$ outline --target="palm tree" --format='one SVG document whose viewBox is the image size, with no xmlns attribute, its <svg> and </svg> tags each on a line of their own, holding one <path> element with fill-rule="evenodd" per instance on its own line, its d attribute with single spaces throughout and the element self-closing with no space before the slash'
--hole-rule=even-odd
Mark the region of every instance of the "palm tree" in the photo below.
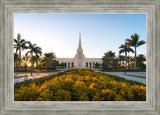
<svg viewBox="0 0 160 115">
<path fill-rule="evenodd" d="M 118 57 L 120 62 L 120 68 L 122 64 L 121 63 L 123 60 L 123 68 L 124 66 L 125 57 L 123 55 L 119 55 Z"/>
<path fill-rule="evenodd" d="M 39 62 L 41 61 L 41 57 L 39 55 L 31 57 L 34 59 L 32 59 L 33 63 L 37 63 L 36 64 L 36 68 L 39 69 Z M 33 64 L 33 65 L 34 65 L 35 64 Z"/>
<path fill-rule="evenodd" d="M 38 59 L 37 56 L 32 56 L 32 59 L 31 57 L 30 61 L 33 65 L 33 71 L 34 69 L 34 64 L 37 63 Z"/>
<path fill-rule="evenodd" d="M 27 41 L 26 43 L 25 39 L 21 39 L 21 35 L 19 33 L 16 40 L 15 38 L 14 40 L 14 44 L 15 42 L 14 47 L 16 50 L 16 54 L 19 50 L 19 72 L 21 69 L 21 50 L 27 49 L 26 45 Z"/>
<path fill-rule="evenodd" d="M 126 39 L 127 43 L 125 43 L 129 46 L 133 46 L 135 48 L 134 53 L 135 51 L 135 71 L 136 69 L 136 54 L 137 50 L 136 52 L 137 47 L 141 46 L 141 45 L 145 44 L 145 41 L 141 40 L 140 42 L 139 39 L 139 35 L 135 33 L 132 35 L 131 34 L 131 39 Z"/>
<path fill-rule="evenodd" d="M 129 53 L 130 52 L 134 53 L 133 49 L 131 47 L 130 49 L 130 45 L 129 47 L 126 43 L 124 44 L 123 44 L 118 48 L 120 48 L 119 53 L 119 54 L 124 53 L 125 53 L 125 61 L 126 59 L 125 71 L 127 68 L 127 51 Z M 126 72 L 125 73 L 126 75 Z"/>
<path fill-rule="evenodd" d="M 27 70 L 27 63 L 29 62 L 29 58 L 31 57 L 25 55 L 22 57 L 22 61 L 24 65 L 25 71 Z"/>
<path fill-rule="evenodd" d="M 41 52 L 42 49 L 35 44 L 33 44 L 30 42 L 28 42 L 28 46 L 29 44 L 28 48 L 29 50 L 26 54 L 26 55 L 30 54 L 31 56 L 31 60 L 32 60 L 33 55 L 36 54 L 34 55 L 38 56 L 42 54 L 42 50 Z M 33 64 L 35 64 L 31 61 L 31 75 L 32 75 L 33 68 Z"/>
<path fill-rule="evenodd" d="M 105 55 L 102 57 L 103 62 L 102 66 L 103 64 L 103 69 L 107 69 L 105 68 L 112 69 L 110 68 L 116 64 L 112 63 L 115 61 L 115 52 L 109 51 L 103 54 Z"/>
<path fill-rule="evenodd" d="M 51 66 L 53 70 L 56 70 L 56 66 L 60 63 L 58 61 L 54 60 L 51 61 Z"/>
<path fill-rule="evenodd" d="M 128 66 L 129 71 L 131 69 L 132 61 L 134 64 L 134 57 L 130 56 L 127 56 Z"/>
<path fill-rule="evenodd" d="M 44 62 L 46 66 L 46 71 L 48 71 L 49 67 L 51 64 L 53 59 L 56 57 L 54 53 L 52 52 L 48 52 L 50 53 L 45 53 L 43 58 L 42 62 Z"/>
<path fill-rule="evenodd" d="M 134 68 L 134 61 L 135 61 L 134 57 L 129 57 L 130 67 L 130 68 Z M 132 65 L 133 65 L 133 66 L 132 67 Z"/>
<path fill-rule="evenodd" d="M 38 70 L 39 68 L 39 63 L 41 62 L 42 58 L 40 56 L 36 56 L 36 66 Z"/>
<path fill-rule="evenodd" d="M 137 61 L 138 67 L 142 70 L 144 68 L 141 68 L 145 66 L 144 61 L 146 61 L 146 57 L 142 54 L 140 54 L 139 56 L 138 54 Z"/>
<path fill-rule="evenodd" d="M 110 57 L 115 57 L 115 52 L 109 51 L 104 54 Z"/>
</svg>

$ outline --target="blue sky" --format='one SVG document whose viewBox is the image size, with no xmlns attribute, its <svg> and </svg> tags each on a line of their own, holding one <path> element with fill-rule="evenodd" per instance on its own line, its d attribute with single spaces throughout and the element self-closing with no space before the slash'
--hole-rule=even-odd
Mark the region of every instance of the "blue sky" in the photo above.
<svg viewBox="0 0 160 115">
<path fill-rule="evenodd" d="M 140 36 L 140 40 L 146 41 L 146 14 L 14 14 L 14 38 L 16 38 L 19 32 L 23 38 L 37 44 L 39 46 L 43 49 L 43 53 L 47 52 L 51 52 L 51 51 L 55 53 L 57 57 L 61 57 L 72 58 L 75 56 L 77 48 L 78 48 L 79 32 L 81 32 L 82 42 L 82 46 L 84 53 L 87 58 L 96 57 L 101 58 L 104 54 L 106 52 L 110 50 L 114 51 L 118 55 L 120 45 L 125 42 L 125 39 L 130 37 L 132 34 L 136 33 Z M 137 54 L 146 54 L 146 44 L 137 48 Z M 130 53 L 129 55 L 135 55 Z"/>
</svg>

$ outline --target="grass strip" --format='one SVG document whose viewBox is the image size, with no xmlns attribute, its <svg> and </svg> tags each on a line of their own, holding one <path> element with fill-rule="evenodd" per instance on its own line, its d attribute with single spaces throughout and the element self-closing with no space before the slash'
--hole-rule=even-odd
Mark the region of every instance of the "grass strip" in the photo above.
<svg viewBox="0 0 160 115">
<path fill-rule="evenodd" d="M 18 76 L 14 77 L 14 79 L 21 78 L 21 77 L 25 77 L 25 75 L 21 76 Z"/>
<path fill-rule="evenodd" d="M 146 79 L 146 77 L 145 76 L 141 76 L 133 75 L 126 74 L 126 75 L 138 78 Z M 123 75 L 124 75 L 124 74 L 123 73 Z"/>
</svg>

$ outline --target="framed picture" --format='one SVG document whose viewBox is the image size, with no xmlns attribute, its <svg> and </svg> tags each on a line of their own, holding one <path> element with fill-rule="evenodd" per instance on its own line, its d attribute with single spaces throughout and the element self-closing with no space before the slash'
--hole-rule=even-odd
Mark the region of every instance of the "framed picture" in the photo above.
<svg viewBox="0 0 160 115">
<path fill-rule="evenodd" d="M 132 0 L 126 1 L 121 0 L 119 1 L 102 0 L 98 1 L 80 0 L 70 1 L 56 0 L 38 1 L 16 0 L 12 1 L 6 0 L 1 0 L 0 9 L 0 25 L 2 29 L 0 31 L 1 37 L 0 53 L 1 57 L 0 82 L 1 91 L 0 96 L 0 114 L 7 114 L 113 114 L 117 115 L 121 114 L 132 115 L 156 115 L 160 114 L 160 99 L 159 82 L 160 55 L 158 51 L 160 42 L 159 35 L 159 7 L 160 1 L 156 0 L 150 1 L 136 1 Z M 114 38 L 121 37 L 118 39 Z M 108 31 L 108 36 L 106 35 Z M 72 48 L 75 50 L 70 50 Z"/>
</svg>

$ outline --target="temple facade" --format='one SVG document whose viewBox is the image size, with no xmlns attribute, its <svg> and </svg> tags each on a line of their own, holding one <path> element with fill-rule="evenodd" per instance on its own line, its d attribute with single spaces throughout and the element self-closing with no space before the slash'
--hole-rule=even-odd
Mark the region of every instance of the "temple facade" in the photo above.
<svg viewBox="0 0 160 115">
<path fill-rule="evenodd" d="M 66 63 L 66 67 L 69 68 L 94 68 L 96 63 L 102 64 L 102 59 L 100 58 L 86 58 L 83 52 L 81 41 L 81 33 L 79 33 L 79 43 L 77 51 L 74 58 L 56 58 L 57 61 L 59 61 L 59 63 Z"/>
</svg>

